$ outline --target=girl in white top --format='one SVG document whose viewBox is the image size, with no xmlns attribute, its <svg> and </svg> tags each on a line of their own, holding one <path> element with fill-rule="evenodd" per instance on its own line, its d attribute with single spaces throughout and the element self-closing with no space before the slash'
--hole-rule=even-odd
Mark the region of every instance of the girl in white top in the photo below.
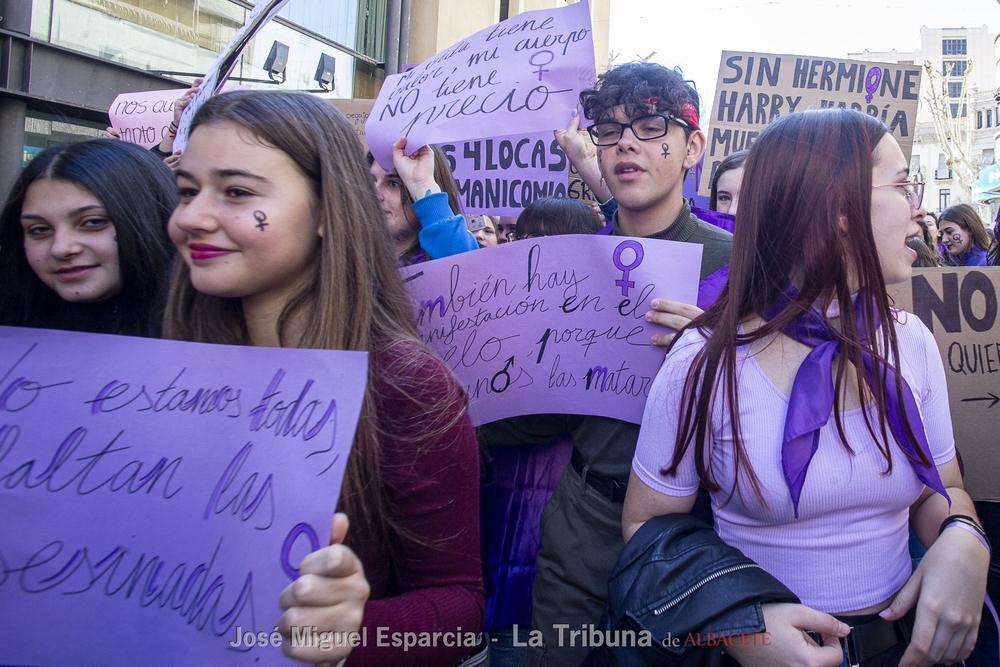
<svg viewBox="0 0 1000 667">
<path fill-rule="evenodd" d="M 772 124 L 759 136 L 747 159 L 729 280 L 717 303 L 674 340 L 648 400 L 624 508 L 623 527 L 626 542 L 650 517 L 691 511 L 700 484 L 710 492 L 719 536 L 752 558 L 796 593 L 804 604 L 765 604 L 762 609 L 771 644 L 726 648 L 743 665 L 841 665 L 843 657 L 838 641 L 849 629 L 830 614 L 855 616 L 874 614 L 895 622 L 916 606 L 912 640 L 897 664 L 908 667 L 960 662 L 975 646 L 989 563 L 988 542 L 980 534 L 973 504 L 963 488 L 955 453 L 943 365 L 931 334 L 917 318 L 892 310 L 884 285 L 909 280 L 915 254 L 904 241 L 920 231 L 922 185 L 908 178 L 908 163 L 886 127 L 871 117 L 844 108 L 791 114 Z M 913 572 L 907 548 L 909 526 L 929 551 Z M 820 633 L 824 647 L 810 639 L 805 631 Z"/>
</svg>

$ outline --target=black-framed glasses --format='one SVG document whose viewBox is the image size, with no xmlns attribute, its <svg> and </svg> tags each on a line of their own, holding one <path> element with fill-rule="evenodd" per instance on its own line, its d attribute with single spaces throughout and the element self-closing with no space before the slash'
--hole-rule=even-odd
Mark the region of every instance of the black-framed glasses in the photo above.
<svg viewBox="0 0 1000 667">
<path fill-rule="evenodd" d="M 922 203 L 925 183 L 919 176 L 913 176 L 902 182 L 897 183 L 881 184 L 873 185 L 873 188 L 890 187 L 903 187 L 908 202 L 913 209 L 919 209 Z"/>
<path fill-rule="evenodd" d="M 631 129 L 636 138 L 641 141 L 651 141 L 667 135 L 670 120 L 690 129 L 690 124 L 676 117 L 664 114 L 651 114 L 634 119 L 628 123 L 620 123 L 616 121 L 602 121 L 589 126 L 588 131 L 594 144 L 603 147 L 614 146 L 619 142 L 627 128 Z"/>
</svg>

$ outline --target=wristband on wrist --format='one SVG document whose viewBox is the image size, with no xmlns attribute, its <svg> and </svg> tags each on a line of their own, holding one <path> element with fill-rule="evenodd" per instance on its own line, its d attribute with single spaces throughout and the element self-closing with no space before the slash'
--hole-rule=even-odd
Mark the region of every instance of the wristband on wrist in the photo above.
<svg viewBox="0 0 1000 667">
<path fill-rule="evenodd" d="M 955 526 L 962 528 L 976 535 L 991 554 L 992 552 L 991 543 L 985 531 L 979 523 L 974 519 L 966 515 L 950 515 L 943 521 L 939 530 L 939 536 L 946 529 Z"/>
</svg>

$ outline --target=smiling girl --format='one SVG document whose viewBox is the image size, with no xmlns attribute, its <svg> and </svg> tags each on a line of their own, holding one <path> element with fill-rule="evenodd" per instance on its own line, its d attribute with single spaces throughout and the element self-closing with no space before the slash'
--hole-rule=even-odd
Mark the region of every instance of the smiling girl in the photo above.
<svg viewBox="0 0 1000 667">
<path fill-rule="evenodd" d="M 729 280 L 717 303 L 676 337 L 653 386 L 642 425 L 624 507 L 626 541 L 651 517 L 691 511 L 700 484 L 710 491 L 718 535 L 792 590 L 803 604 L 764 604 L 760 607 L 772 645 L 726 649 L 743 665 L 803 664 L 835 667 L 845 660 L 839 642 L 864 656 L 862 666 L 954 664 L 968 656 L 976 641 L 990 552 L 957 465 L 943 364 L 933 336 L 918 318 L 892 309 L 885 286 L 909 280 L 916 255 L 904 242 L 920 230 L 922 184 L 908 177 L 908 162 L 885 126 L 863 113 L 836 109 L 789 114 L 765 128 L 748 155 Z M 909 526 L 929 551 L 914 571 L 908 549 Z"/>
<path fill-rule="evenodd" d="M 212 98 L 195 116 L 188 146 L 176 173 L 181 202 L 169 223 L 169 233 L 184 261 L 176 267 L 168 307 L 165 332 L 169 338 L 212 343 L 365 351 L 369 354 L 369 382 L 340 498 L 317 498 L 315 502 L 342 508 L 355 523 L 344 540 L 344 525 L 335 523 L 332 545 L 307 556 L 300 567 L 303 574 L 282 593 L 280 629 L 288 636 L 291 626 L 317 626 L 320 632 L 354 630 L 360 622 L 367 630 L 368 645 L 353 649 L 349 665 L 451 665 L 471 652 L 468 643 L 407 648 L 375 645 L 380 626 L 395 632 L 478 632 L 483 622 L 483 588 L 478 549 L 478 451 L 463 392 L 442 363 L 423 346 L 416 335 L 411 306 L 398 273 L 392 237 L 383 220 L 363 154 L 350 123 L 328 103 L 304 94 L 240 91 Z M 337 661 L 350 647 L 331 653 L 285 643 L 282 650 L 300 660 Z"/>
<path fill-rule="evenodd" d="M 946 249 L 949 257 L 949 264 L 956 266 L 988 266 L 988 251 L 991 245 L 991 241 L 983 223 L 973 207 L 967 204 L 958 204 L 947 209 L 940 214 L 939 223 L 942 243 Z"/>
<path fill-rule="evenodd" d="M 134 145 L 106 138 L 48 149 L 35 157 L 19 176 L 0 215 L 0 324 L 143 336 L 159 336 L 170 262 L 175 252 L 165 233 L 166 223 L 177 201 L 170 171 L 156 157 Z"/>
</svg>

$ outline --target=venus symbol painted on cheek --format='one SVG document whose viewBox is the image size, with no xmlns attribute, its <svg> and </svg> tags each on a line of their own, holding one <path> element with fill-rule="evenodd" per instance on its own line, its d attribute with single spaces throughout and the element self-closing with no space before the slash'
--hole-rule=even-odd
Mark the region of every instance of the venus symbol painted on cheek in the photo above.
<svg viewBox="0 0 1000 667">
<path fill-rule="evenodd" d="M 666 143 L 661 144 L 661 145 L 663 152 L 662 154 L 664 158 L 666 158 L 670 155 L 669 150 L 669 145 Z"/>
<path fill-rule="evenodd" d="M 258 224 L 254 225 L 263 232 L 265 227 L 269 224 L 265 222 L 267 218 L 265 214 L 261 211 L 254 211 L 253 215 Z"/>
</svg>

